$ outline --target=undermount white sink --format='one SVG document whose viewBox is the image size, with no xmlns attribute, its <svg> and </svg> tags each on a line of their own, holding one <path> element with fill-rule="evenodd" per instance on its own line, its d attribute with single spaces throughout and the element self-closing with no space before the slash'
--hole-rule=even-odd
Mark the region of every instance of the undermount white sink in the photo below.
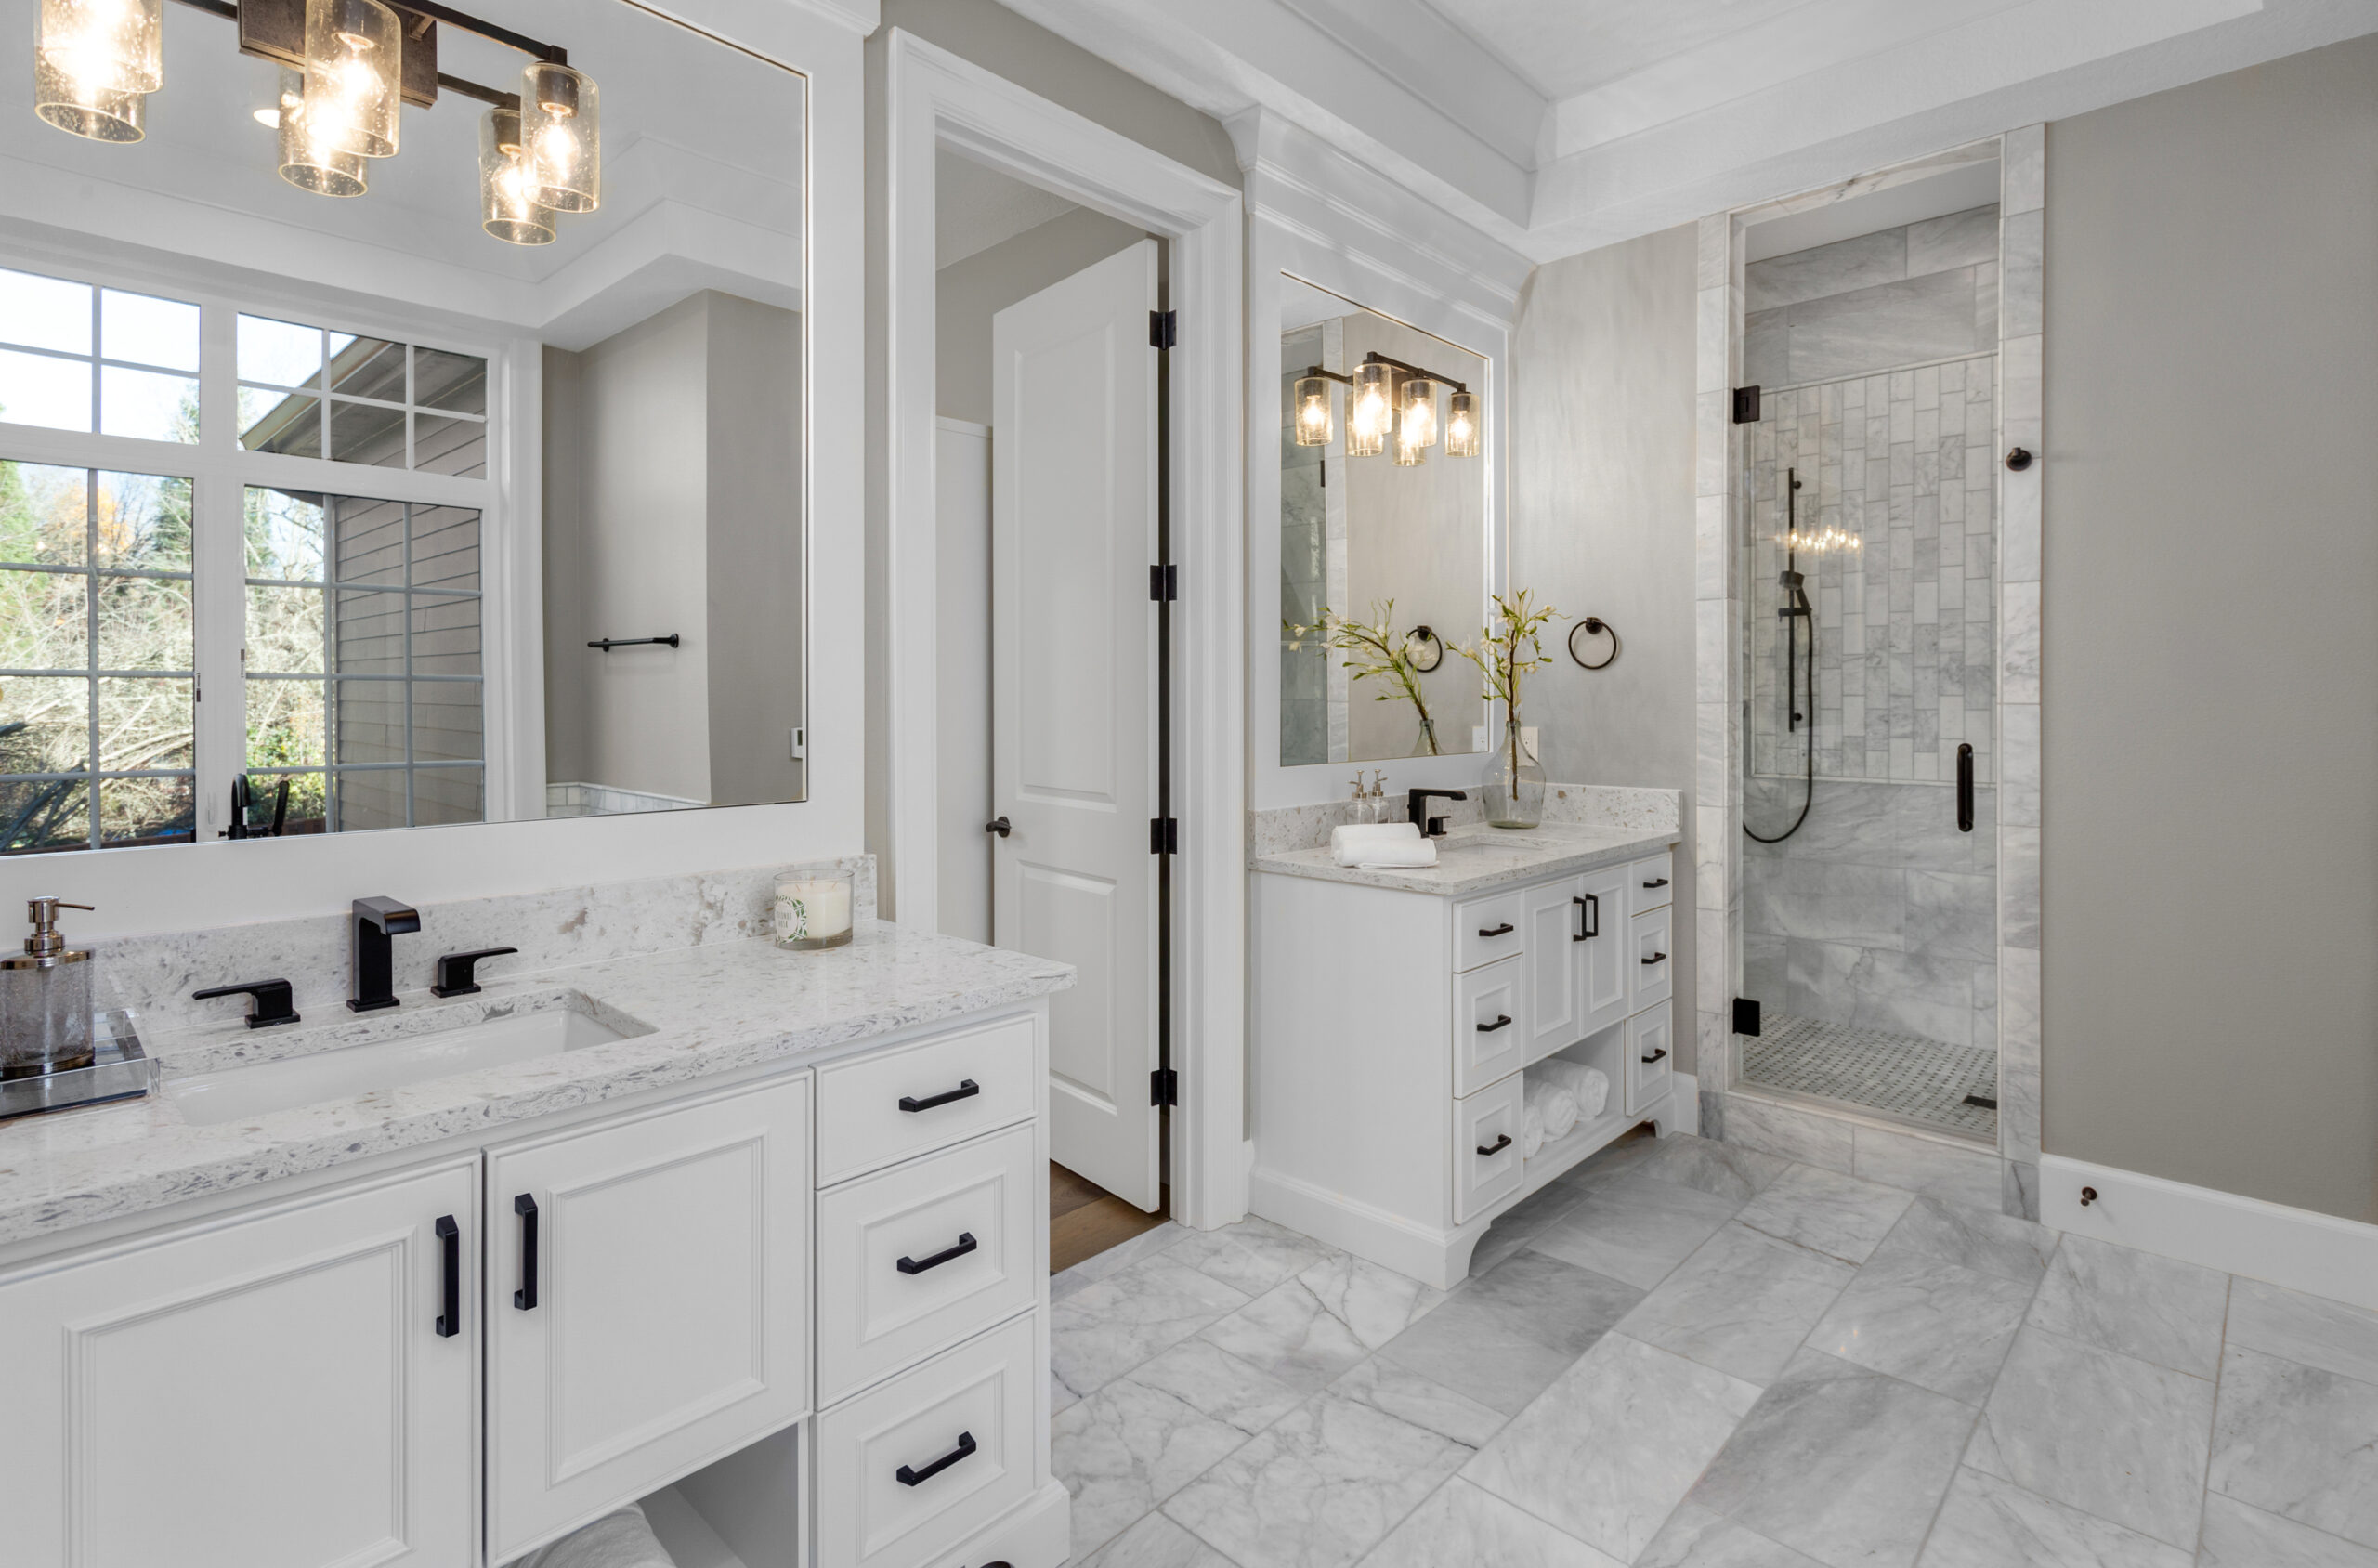
<svg viewBox="0 0 2378 1568">
<path fill-rule="evenodd" d="M 491 1017 L 477 1013 L 442 1026 L 431 1013 L 419 1032 L 255 1065 L 164 1078 L 161 1091 L 191 1124 L 214 1124 L 409 1085 L 613 1041 L 647 1031 L 637 1026 L 620 1027 L 571 1004 L 580 998 L 559 998 L 544 1007 Z"/>
</svg>

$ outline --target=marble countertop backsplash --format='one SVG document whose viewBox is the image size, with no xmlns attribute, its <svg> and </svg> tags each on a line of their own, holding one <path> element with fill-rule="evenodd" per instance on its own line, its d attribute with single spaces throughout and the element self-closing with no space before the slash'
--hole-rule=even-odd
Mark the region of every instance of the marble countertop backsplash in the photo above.
<svg viewBox="0 0 2378 1568">
<path fill-rule="evenodd" d="M 1682 791 L 1677 790 L 1552 783 L 1547 786 L 1545 823 L 1681 833 Z M 1299 851 L 1327 847 L 1331 829 L 1356 820 L 1353 801 L 1341 801 L 1248 812 L 1250 860 Z M 1431 813 L 1447 817 L 1451 828 L 1483 824 L 1482 791 L 1472 787 L 1468 801 L 1433 800 Z M 1402 820 L 1405 798 L 1399 792 L 1389 797 L 1393 820 Z"/>
</svg>

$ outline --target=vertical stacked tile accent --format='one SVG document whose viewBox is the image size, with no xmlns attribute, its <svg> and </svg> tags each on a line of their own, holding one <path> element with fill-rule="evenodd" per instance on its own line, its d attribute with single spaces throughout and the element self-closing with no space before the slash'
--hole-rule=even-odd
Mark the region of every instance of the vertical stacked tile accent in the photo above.
<svg viewBox="0 0 2378 1568">
<path fill-rule="evenodd" d="M 1731 214 L 1703 218 L 1698 236 L 1696 413 L 1696 767 L 1695 771 L 1696 1044 L 1694 1069 L 1702 1088 L 1701 1127 L 1706 1136 L 1722 1136 L 1722 1091 L 1732 1078 L 1731 1005 L 1741 977 L 1740 832 L 1743 777 L 1736 762 L 1744 742 L 1738 715 L 1741 529 L 1731 500 L 1737 440 L 1730 406 L 1744 311 L 1742 248 Z"/>
</svg>

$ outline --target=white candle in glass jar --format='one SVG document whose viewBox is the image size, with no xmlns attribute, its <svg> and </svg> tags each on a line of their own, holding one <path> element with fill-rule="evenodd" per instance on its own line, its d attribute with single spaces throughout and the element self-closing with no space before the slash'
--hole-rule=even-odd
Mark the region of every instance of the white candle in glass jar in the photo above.
<svg viewBox="0 0 2378 1568">
<path fill-rule="evenodd" d="M 777 883 L 773 921 L 777 942 L 787 945 L 821 946 L 848 940 L 852 927 L 852 886 L 846 878 L 794 878 Z"/>
</svg>

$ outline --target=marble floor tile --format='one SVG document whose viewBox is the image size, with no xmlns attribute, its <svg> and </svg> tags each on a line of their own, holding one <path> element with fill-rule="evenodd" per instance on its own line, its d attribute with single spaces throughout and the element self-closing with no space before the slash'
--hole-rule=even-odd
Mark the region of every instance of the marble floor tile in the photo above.
<svg viewBox="0 0 2378 1568">
<path fill-rule="evenodd" d="M 2211 1379 L 2218 1367 L 2229 1277 L 2219 1271 L 2077 1235 L 2067 1235 L 2051 1261 L 2031 1312 L 2030 1322 L 2058 1333 L 2196 1377 Z"/>
<path fill-rule="evenodd" d="M 1386 1360 L 1382 1353 L 1357 1364 L 1329 1387 L 1332 1393 L 1371 1405 L 1400 1419 L 1475 1448 L 1489 1441 L 1507 1420 L 1504 1413 L 1422 1375 Z"/>
<path fill-rule="evenodd" d="M 1160 1512 L 1148 1515 L 1081 1564 L 1079 1568 L 1236 1568 L 1231 1561 Z"/>
<path fill-rule="evenodd" d="M 2199 1559 L 2200 1568 L 2378 1568 L 2378 1552 L 2216 1494 L 2207 1496 Z"/>
<path fill-rule="evenodd" d="M 2218 1418 L 2214 1430 L 2211 1490 L 2366 1547 L 2378 1548 L 2378 1386 L 2235 1346 L 2223 1355 Z"/>
<path fill-rule="evenodd" d="M 1497 1568 L 1624 1568 L 1624 1564 L 1457 1476 L 1442 1485 L 1361 1561 L 1364 1568 L 1444 1568 L 1456 1564 Z"/>
<path fill-rule="evenodd" d="M 1727 1223 L 1674 1271 L 1621 1322 L 1622 1332 L 1761 1386 L 1777 1378 L 1812 1328 L 1859 1273 L 1852 1266 L 1733 1222 Z"/>
<path fill-rule="evenodd" d="M 1052 1301 L 1060 1300 L 1162 1251 L 1196 1232 L 1169 1221 L 1051 1276 Z"/>
<path fill-rule="evenodd" d="M 2022 1328 L 1985 1406 L 1966 1462 L 1986 1473 L 2181 1548 L 2193 1548 L 2213 1422 L 2214 1386 L 2206 1381 L 2028 1325 Z"/>
<path fill-rule="evenodd" d="M 1094 1282 L 1052 1305 L 1051 1316 L 1052 1369 L 1075 1393 L 1086 1395 L 1248 1302 L 1247 1295 L 1194 1269 L 1171 1263 L 1159 1254 Z"/>
<path fill-rule="evenodd" d="M 1970 1469 L 1961 1469 L 1919 1559 L 1920 1568 L 2192 1568 L 2189 1553 Z"/>
<path fill-rule="evenodd" d="M 1835 1567 L 1913 1565 L 1934 1514 L 1953 1476 L 1976 1417 L 1972 1407 L 1815 1351 L 1805 1349 L 1766 1392 L 1691 1491 L 1689 1504 Z"/>
<path fill-rule="evenodd" d="M 1469 1457 L 1473 1450 L 1360 1402 L 1326 1392 L 1308 1402 L 1171 1497 L 1164 1511 L 1244 1568 L 1334 1568 L 1355 1561 Z"/>
<path fill-rule="evenodd" d="M 1738 1202 L 1682 1186 L 1647 1179 L 1638 1170 L 1590 1188 L 1577 1208 L 1535 1238 L 1533 1248 L 1562 1261 L 1646 1289 L 1654 1286 L 1740 1209 Z"/>
<path fill-rule="evenodd" d="M 1052 1470 L 1072 1494 L 1072 1552 L 1081 1556 L 1115 1537 L 1249 1439 L 1249 1432 L 1204 1414 L 1178 1396 L 1126 1378 L 1104 1387 L 1055 1417 L 1052 1428 Z"/>
<path fill-rule="evenodd" d="M 1572 1210 L 1583 1197 L 1583 1184 L 1570 1184 L 1565 1179 L 1556 1179 L 1496 1218 L 1472 1251 L 1470 1276 L 1483 1275 L 1526 1246 L 1534 1237 Z"/>
<path fill-rule="evenodd" d="M 1249 1435 L 1263 1429 L 1300 1403 L 1304 1394 L 1286 1382 L 1243 1362 L 1202 1339 L 1191 1339 L 1164 1352 L 1134 1370 L 1122 1379 L 1169 1393 L 1207 1417 L 1226 1422 Z"/>
<path fill-rule="evenodd" d="M 1334 1251 L 1296 1276 L 1331 1313 L 1340 1319 L 1365 1347 L 1376 1350 L 1445 1301 L 1448 1294 L 1365 1260 Z"/>
<path fill-rule="evenodd" d="M 1688 1501 L 1678 1508 L 1638 1564 L 1638 1568 L 1826 1568 L 1812 1558 L 1757 1534 L 1735 1521 Z"/>
<path fill-rule="evenodd" d="M 1451 1296 L 1443 1305 L 1386 1344 L 1384 1357 L 1507 1415 L 1518 1413 L 1642 1299 L 1635 1287 L 1533 1250 L 1522 1251 Z"/>
<path fill-rule="evenodd" d="M 2037 1223 L 2000 1213 L 1981 1210 L 1919 1196 L 1875 1251 L 1875 1258 L 1899 1253 L 1926 1256 L 2027 1285 L 2037 1285 L 2055 1250 L 2059 1234 Z"/>
<path fill-rule="evenodd" d="M 1196 1269 L 1250 1296 L 1256 1297 L 1333 1254 L 1332 1248 L 1269 1221 L 1252 1216 L 1235 1224 L 1209 1232 L 1192 1231 L 1164 1250 L 1170 1261 Z"/>
<path fill-rule="evenodd" d="M 1080 1396 L 1064 1383 L 1063 1379 L 1052 1371 L 1050 1375 L 1051 1397 L 1051 1406 L 1052 1417 L 1078 1401 Z"/>
<path fill-rule="evenodd" d="M 1851 1169 L 1853 1158 L 1852 1123 L 1742 1094 L 1726 1094 L 1724 1113 L 1727 1141 L 1782 1157 L 1846 1173 Z"/>
<path fill-rule="evenodd" d="M 1748 1201 L 1787 1169 L 1791 1161 L 1740 1144 L 1730 1144 L 1684 1134 L 1657 1139 L 1653 1151 L 1635 1167 L 1645 1176 L 1741 1202 Z"/>
<path fill-rule="evenodd" d="M 1912 1204 L 1915 1195 L 1814 1167 L 1797 1166 L 1784 1173 L 1740 1210 L 1740 1222 L 1771 1235 L 1854 1264 L 1865 1261 Z"/>
<path fill-rule="evenodd" d="M 2034 1287 L 1908 1251 L 1870 1259 L 1808 1338 L 1811 1347 L 1967 1404 L 1979 1405 L 1988 1395 L 2032 1299 Z"/>
<path fill-rule="evenodd" d="M 1606 1337 L 1479 1452 L 1463 1471 L 1469 1480 L 1623 1561 L 1634 1562 L 1759 1394 L 1757 1386 L 1614 1333 Z"/>
<path fill-rule="evenodd" d="M 1370 1353 L 1371 1349 L 1300 1280 L 1288 1280 L 1206 1328 L 1201 1339 L 1305 1393 L 1316 1392 Z"/>
<path fill-rule="evenodd" d="M 2364 1382 L 2378 1383 L 2378 1313 L 2239 1275 L 2233 1282 L 2227 1327 L 2227 1344 L 2253 1349 Z"/>
</svg>

